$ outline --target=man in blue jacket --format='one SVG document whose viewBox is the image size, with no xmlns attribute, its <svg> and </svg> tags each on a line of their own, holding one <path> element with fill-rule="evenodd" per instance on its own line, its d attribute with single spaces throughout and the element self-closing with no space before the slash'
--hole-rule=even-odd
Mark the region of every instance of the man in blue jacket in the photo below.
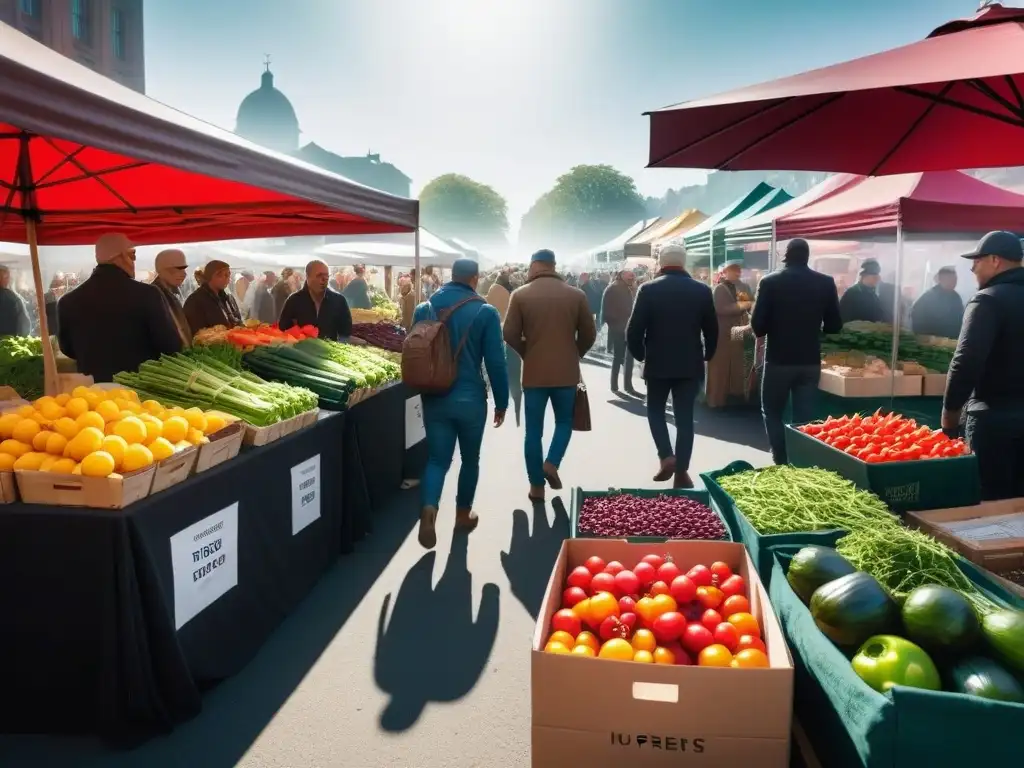
<svg viewBox="0 0 1024 768">
<path fill-rule="evenodd" d="M 470 532 L 476 528 L 479 519 L 472 509 L 479 476 L 480 450 L 487 418 L 487 391 L 480 367 L 485 364 L 495 399 L 494 426 L 499 427 L 503 423 L 509 399 L 508 377 L 500 318 L 497 310 L 477 295 L 479 265 L 470 259 L 458 259 L 452 266 L 452 279 L 416 308 L 412 324 L 436 319 L 440 311 L 465 301 L 447 320 L 453 352 L 466 340 L 458 356 L 456 381 L 445 395 L 422 395 L 424 424 L 428 451 L 428 460 L 421 482 L 421 511 L 419 541 L 428 550 L 436 545 L 436 519 L 445 478 L 451 464 L 457 442 L 460 450 L 461 464 L 456 493 L 456 529 Z"/>
</svg>

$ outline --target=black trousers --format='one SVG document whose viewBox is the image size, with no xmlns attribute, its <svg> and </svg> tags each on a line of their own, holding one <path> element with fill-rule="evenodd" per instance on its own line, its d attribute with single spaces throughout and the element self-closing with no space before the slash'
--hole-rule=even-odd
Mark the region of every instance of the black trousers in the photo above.
<svg viewBox="0 0 1024 768">
<path fill-rule="evenodd" d="M 793 422 L 799 424 L 812 420 L 820 375 L 820 365 L 795 366 L 766 363 L 763 370 L 761 396 L 762 415 L 774 463 L 781 466 L 787 463 L 783 418 L 786 405 L 792 395 Z"/>
<path fill-rule="evenodd" d="M 656 446 L 660 461 L 675 455 L 677 473 L 688 471 L 692 455 L 694 440 L 694 408 L 696 397 L 702 386 L 702 379 L 648 379 L 645 381 L 647 392 L 647 417 L 651 434 Z M 674 450 L 670 440 L 666 419 L 666 408 L 669 393 L 672 397 L 676 435 Z"/>
<path fill-rule="evenodd" d="M 1024 413 L 1009 413 L 997 410 L 968 412 L 965 431 L 968 443 L 978 460 L 982 499 L 988 501 L 1024 497 Z"/>
<path fill-rule="evenodd" d="M 632 379 L 634 360 L 628 349 L 626 342 L 625 329 L 619 330 L 609 328 L 609 338 L 612 354 L 612 380 L 613 386 L 617 385 L 619 370 L 624 365 L 623 387 L 628 390 L 633 389 Z"/>
</svg>

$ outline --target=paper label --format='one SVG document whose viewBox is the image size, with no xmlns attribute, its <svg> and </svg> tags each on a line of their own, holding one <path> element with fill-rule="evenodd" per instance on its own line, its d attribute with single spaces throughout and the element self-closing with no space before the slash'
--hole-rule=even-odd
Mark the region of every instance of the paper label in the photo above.
<svg viewBox="0 0 1024 768">
<path fill-rule="evenodd" d="M 416 396 L 406 399 L 405 410 L 405 448 L 408 450 L 426 438 L 422 409 L 422 400 L 420 394 Z"/>
<path fill-rule="evenodd" d="M 292 535 L 296 534 L 321 516 L 320 468 L 322 457 L 318 454 L 313 457 L 291 468 L 292 500 Z"/>
<path fill-rule="evenodd" d="M 236 502 L 170 537 L 170 543 L 174 590 L 175 629 L 180 628 L 236 585 L 238 581 L 238 503 Z"/>
</svg>

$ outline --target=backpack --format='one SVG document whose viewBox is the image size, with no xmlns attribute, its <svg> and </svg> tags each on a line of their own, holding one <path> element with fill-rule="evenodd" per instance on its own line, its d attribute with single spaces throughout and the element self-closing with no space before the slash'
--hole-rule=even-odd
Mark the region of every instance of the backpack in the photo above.
<svg viewBox="0 0 1024 768">
<path fill-rule="evenodd" d="M 463 334 L 457 348 L 453 351 L 447 322 L 456 310 L 471 301 L 484 301 L 480 296 L 471 296 L 437 313 L 437 318 L 418 322 L 409 331 L 403 343 L 402 354 L 402 381 L 409 387 L 422 393 L 433 394 L 443 394 L 450 390 L 456 379 L 458 358 L 468 337 L 472 324 Z"/>
</svg>

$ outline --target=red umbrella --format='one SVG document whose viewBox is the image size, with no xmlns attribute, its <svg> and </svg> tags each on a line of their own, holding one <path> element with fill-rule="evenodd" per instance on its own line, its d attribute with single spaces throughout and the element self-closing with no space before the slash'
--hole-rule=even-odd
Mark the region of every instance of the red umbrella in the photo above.
<svg viewBox="0 0 1024 768">
<path fill-rule="evenodd" d="M 871 176 L 923 171 L 1024 165 L 1024 9 L 993 4 L 979 11 L 973 18 L 951 22 L 934 31 L 927 39 L 897 49 L 650 113 L 650 167 L 680 167 L 731 170 L 810 170 L 854 173 Z"/>
</svg>

